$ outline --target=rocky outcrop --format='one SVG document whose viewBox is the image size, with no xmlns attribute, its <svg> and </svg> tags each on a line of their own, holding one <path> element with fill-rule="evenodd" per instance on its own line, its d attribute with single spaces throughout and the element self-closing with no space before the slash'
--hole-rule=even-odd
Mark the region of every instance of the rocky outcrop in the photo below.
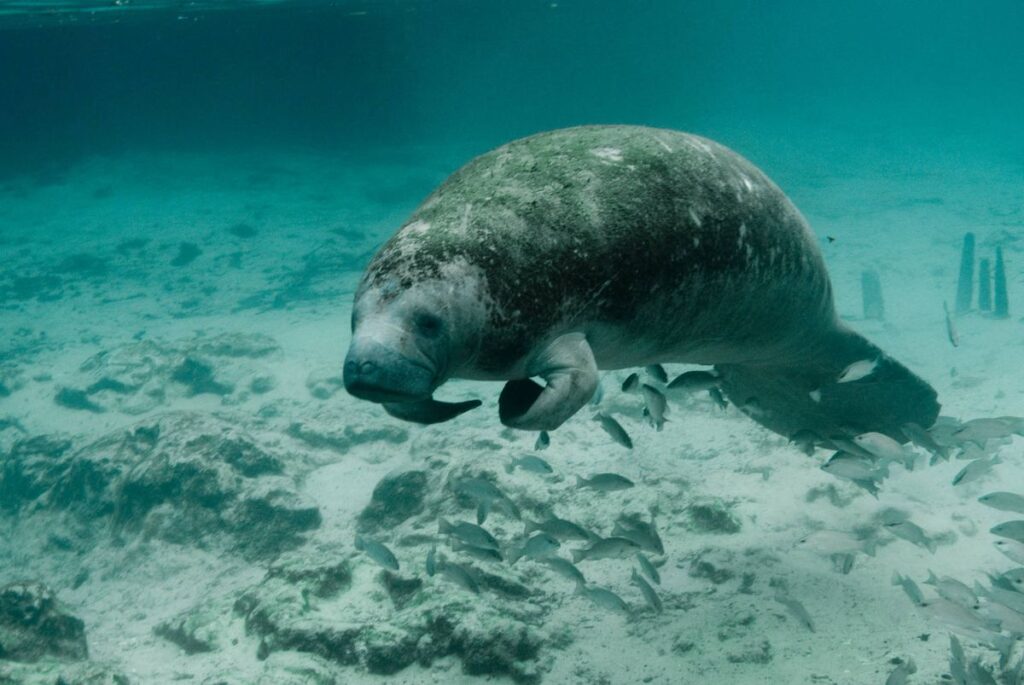
<svg viewBox="0 0 1024 685">
<path fill-rule="evenodd" d="M 24 662 L 34 662 L 44 658 L 71 661 L 86 659 L 88 655 L 84 623 L 59 603 L 51 589 L 39 582 L 16 582 L 0 588 L 0 659 Z"/>
<path fill-rule="evenodd" d="M 320 526 L 321 517 L 316 505 L 298 491 L 293 478 L 285 475 L 282 456 L 230 422 L 205 415 L 178 412 L 165 415 L 110 434 L 72 453 L 67 443 L 50 438 L 36 438 L 17 444 L 0 473 L 0 492 L 9 493 L 18 505 L 69 511 L 88 521 L 108 517 L 116 534 L 163 540 L 174 543 L 206 546 L 217 539 L 226 539 L 228 546 L 252 558 L 275 555 L 302 542 L 303 534 Z"/>
</svg>

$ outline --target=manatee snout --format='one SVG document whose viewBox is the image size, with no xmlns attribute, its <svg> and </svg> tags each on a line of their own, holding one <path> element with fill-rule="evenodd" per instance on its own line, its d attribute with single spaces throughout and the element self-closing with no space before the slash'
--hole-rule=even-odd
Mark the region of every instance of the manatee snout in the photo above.
<svg viewBox="0 0 1024 685">
<path fill-rule="evenodd" d="M 424 365 L 401 354 L 397 351 L 384 345 L 372 342 L 362 343 L 354 342 L 349 350 L 344 364 L 343 377 L 345 388 L 352 395 L 358 398 L 379 403 L 416 401 L 430 397 L 433 389 L 434 373 Z"/>
</svg>

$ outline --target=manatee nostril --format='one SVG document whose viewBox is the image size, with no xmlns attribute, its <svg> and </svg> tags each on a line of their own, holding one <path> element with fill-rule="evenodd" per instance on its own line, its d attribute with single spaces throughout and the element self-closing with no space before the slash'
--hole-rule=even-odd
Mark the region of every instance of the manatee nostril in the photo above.
<svg viewBox="0 0 1024 685">
<path fill-rule="evenodd" d="M 358 365 L 358 369 L 359 373 L 363 375 L 368 375 L 374 372 L 377 366 L 374 362 L 370 361 L 364 361 Z"/>
</svg>

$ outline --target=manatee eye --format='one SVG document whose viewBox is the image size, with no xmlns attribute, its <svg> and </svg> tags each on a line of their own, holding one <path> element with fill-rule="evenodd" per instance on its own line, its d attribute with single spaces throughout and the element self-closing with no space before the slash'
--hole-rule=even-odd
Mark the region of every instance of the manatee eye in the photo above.
<svg viewBox="0 0 1024 685">
<path fill-rule="evenodd" d="M 417 329 L 420 333 L 427 337 L 435 337 L 441 333 L 442 327 L 442 322 L 440 318 L 432 314 L 426 313 L 420 313 L 415 316 L 414 322 Z"/>
</svg>

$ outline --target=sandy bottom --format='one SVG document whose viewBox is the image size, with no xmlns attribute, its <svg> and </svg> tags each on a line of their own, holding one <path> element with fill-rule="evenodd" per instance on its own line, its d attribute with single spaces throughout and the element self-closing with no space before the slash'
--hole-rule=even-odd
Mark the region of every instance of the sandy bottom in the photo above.
<svg viewBox="0 0 1024 685">
<path fill-rule="evenodd" d="M 673 401 L 665 430 L 657 433 L 642 420 L 638 398 L 619 392 L 626 372 L 605 374 L 605 405 L 632 435 L 636 448 L 628 452 L 599 431 L 585 410 L 556 432 L 544 456 L 556 470 L 553 478 L 503 470 L 510 458 L 532 450 L 534 436 L 507 432 L 496 419 L 497 384 L 450 383 L 444 398 L 481 397 L 485 406 L 448 425 L 410 428 L 405 444 L 359 443 L 343 454 L 318 453 L 321 463 L 301 485 L 324 515 L 314 541 L 350 545 L 355 521 L 380 476 L 439 454 L 493 471 L 513 498 L 550 501 L 561 516 L 607 528 L 621 511 L 655 511 L 666 550 L 660 590 L 665 613 L 648 613 L 623 561 L 583 562 L 589 579 L 619 592 L 638 612 L 629 620 L 573 596 L 570 583 L 550 593 L 545 629 L 572 637 L 549 651 L 545 683 L 883 683 L 895 660 L 912 658 L 920 669 L 910 682 L 933 683 L 947 670 L 948 626 L 917 608 L 890 581 L 895 571 L 923 582 L 930 570 L 971 583 L 1015 565 L 995 551 L 988 529 L 1008 516 L 978 504 L 977 496 L 1024 482 L 1020 437 L 998 448 L 1004 462 L 978 481 L 955 487 L 950 482 L 966 461 L 893 469 L 877 498 L 816 468 L 826 453 L 810 458 L 732 409 L 720 410 L 704 397 Z M 371 161 L 276 152 L 243 156 L 146 156 L 92 159 L 47 176 L 0 181 L 0 368 L 15 390 L 0 401 L 0 417 L 22 428 L 0 431 L 4 450 L 17 438 L 55 432 L 80 444 L 159 412 L 182 409 L 230 415 L 243 426 L 271 403 L 298 417 L 325 405 L 309 394 L 306 381 L 313 371 L 337 372 L 348 342 L 351 297 L 366 258 L 460 158 L 413 149 Z M 945 414 L 960 418 L 1024 414 L 1024 329 L 1018 314 L 1000 321 L 975 312 L 958 318 L 959 348 L 947 342 L 942 301 L 953 300 L 962 233 L 975 231 L 981 258 L 1002 243 L 1008 264 L 1011 314 L 1024 291 L 1024 225 L 1019 176 L 999 168 L 954 166 L 951 160 L 911 160 L 900 166 L 859 159 L 839 172 L 828 160 L 799 160 L 779 170 L 776 178 L 814 225 L 832 273 L 839 310 L 852 325 L 937 387 Z M 203 681 L 230 670 L 242 678 L 260 672 L 255 640 L 235 624 L 223 650 L 192 657 L 152 633 L 155 624 L 208 597 L 225 596 L 262 578 L 264 567 L 221 552 L 165 544 L 91 549 L 73 561 L 47 553 L 46 514 L 13 519 L 0 540 L 0 573 L 0 583 L 31 577 L 48 583 L 86 624 L 92 659 L 115 663 L 138 682 Z M 135 414 L 75 410 L 55 403 L 56 389 L 76 383 L 83 362 L 98 353 L 144 340 L 172 345 L 227 333 L 263 334 L 275 340 L 282 352 L 260 363 L 277 386 L 227 404 L 218 396 L 175 397 Z M 859 527 L 877 528 L 877 555 L 857 555 L 852 572 L 840 575 L 826 556 L 796 543 L 816 529 L 849 531 Z M 337 670 L 344 682 L 471 682 L 451 660 L 382 677 L 352 668 Z M 891 507 L 904 512 L 939 543 L 934 554 L 879 530 L 879 513 Z M 860 320 L 860 273 L 869 268 L 879 271 L 886 300 L 886 323 Z M 687 515 L 691 504 L 711 503 L 729 510 L 741 528 L 730 534 L 694 530 Z M 618 472 L 638 482 L 634 490 L 595 496 L 579 492 L 573 477 L 604 471 Z M 331 410 L 362 427 L 397 423 L 340 392 L 327 401 Z M 813 633 L 772 597 L 781 589 L 802 603 L 815 623 Z M 732 574 L 719 584 L 693 571 L 703 561 Z M 374 584 L 370 562 L 359 559 L 355 583 Z M 72 590 L 70 581 L 85 566 L 91 580 Z"/>
</svg>

